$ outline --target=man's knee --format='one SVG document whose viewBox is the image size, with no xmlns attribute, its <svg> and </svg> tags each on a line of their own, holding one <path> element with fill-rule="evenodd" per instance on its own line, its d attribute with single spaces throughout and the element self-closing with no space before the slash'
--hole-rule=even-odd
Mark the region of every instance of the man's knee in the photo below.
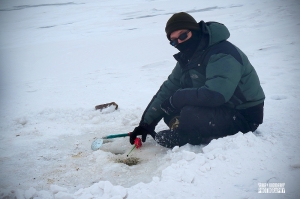
<svg viewBox="0 0 300 199">
<path fill-rule="evenodd" d="M 193 126 L 194 123 L 198 125 L 199 127 L 199 121 L 201 124 L 201 121 L 205 121 L 208 116 L 208 108 L 203 107 L 187 106 L 186 106 L 181 109 L 181 112 L 176 115 L 165 115 L 163 119 L 167 126 L 169 126 L 171 129 L 172 124 L 178 120 L 180 120 L 181 126 Z M 197 120 L 197 122 L 194 121 Z"/>
<path fill-rule="evenodd" d="M 205 126 L 209 126 L 209 122 L 210 122 L 212 117 L 212 113 L 209 109 L 209 108 L 202 107 L 186 106 L 181 110 L 180 117 L 180 123 L 181 127 L 186 128 L 197 128 L 195 129 L 204 128 Z"/>
<path fill-rule="evenodd" d="M 201 138 L 202 137 L 209 136 L 210 132 L 211 134 L 211 129 L 209 121 L 210 121 L 211 115 L 207 109 L 200 107 L 187 106 L 182 109 L 182 110 L 180 114 L 180 117 L 178 129 L 182 134 L 188 136 L 190 139 L 192 143 L 194 139 L 197 143 Z"/>
</svg>

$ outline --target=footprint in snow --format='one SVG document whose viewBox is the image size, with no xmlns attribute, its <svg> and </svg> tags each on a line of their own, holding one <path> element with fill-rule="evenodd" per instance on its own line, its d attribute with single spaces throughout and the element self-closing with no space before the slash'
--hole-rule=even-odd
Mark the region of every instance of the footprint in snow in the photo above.
<svg viewBox="0 0 300 199">
<path fill-rule="evenodd" d="M 275 95 L 271 96 L 271 99 L 276 100 L 282 100 L 287 99 L 287 96 L 283 95 Z"/>
</svg>

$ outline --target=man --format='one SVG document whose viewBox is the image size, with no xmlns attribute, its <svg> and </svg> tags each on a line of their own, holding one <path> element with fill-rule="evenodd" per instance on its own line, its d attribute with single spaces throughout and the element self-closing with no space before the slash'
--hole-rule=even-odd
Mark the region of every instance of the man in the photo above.
<svg viewBox="0 0 300 199">
<path fill-rule="evenodd" d="M 260 84 L 259 79 L 255 70 L 244 53 L 238 48 L 226 40 L 229 38 L 230 34 L 227 28 L 222 24 L 215 22 L 208 22 L 200 21 L 198 24 L 195 19 L 190 15 L 183 12 L 174 14 L 168 21 L 165 30 L 171 45 L 181 51 L 173 56 L 177 60 L 177 64 L 168 78 L 162 85 L 145 110 L 141 119 L 139 126 L 134 129 L 130 136 L 130 143 L 133 144 L 135 139 L 138 135 L 142 135 L 142 141 L 145 142 L 147 135 L 151 135 L 157 143 L 165 147 L 172 148 L 175 146 L 182 146 L 188 143 L 195 145 L 208 143 L 212 139 L 235 134 L 240 131 L 244 133 L 251 131 L 255 131 L 259 125 L 263 123 L 263 109 L 265 96 Z M 155 133 L 154 129 L 156 125 L 162 118 L 171 129 Z"/>
</svg>

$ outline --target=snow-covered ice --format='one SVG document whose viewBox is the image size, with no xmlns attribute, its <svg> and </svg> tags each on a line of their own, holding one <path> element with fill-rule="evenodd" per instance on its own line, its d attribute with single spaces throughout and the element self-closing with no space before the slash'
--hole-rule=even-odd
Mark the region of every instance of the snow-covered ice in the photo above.
<svg viewBox="0 0 300 199">
<path fill-rule="evenodd" d="M 1 0 L 0 5 L 0 138 L 0 198 L 34 199 L 43 198 L 71 199 L 77 198 L 233 198 L 300 198 L 300 137 L 299 90 L 300 64 L 300 29 L 299 14 L 300 2 L 296 0 L 270 0 L 258 1 L 236 0 L 225 1 L 217 0 L 207 1 L 185 0 L 134 0 L 130 1 L 114 0 L 83 0 L 45 0 L 41 1 L 31 0 L 15 1 Z M 206 146 L 195 146 L 189 145 L 167 149 L 157 145 L 150 136 L 140 149 L 134 150 L 130 156 L 141 159 L 139 164 L 131 166 L 116 162 L 120 158 L 125 158 L 132 147 L 127 138 L 118 138 L 103 145 L 100 151 L 92 151 L 90 145 L 95 138 L 111 134 L 128 133 L 138 124 L 144 109 L 174 67 L 176 61 L 171 57 L 177 51 L 169 45 L 164 32 L 165 23 L 174 12 L 186 11 L 198 20 L 222 22 L 229 28 L 231 35 L 229 40 L 245 52 L 256 69 L 266 95 L 264 122 L 255 133 L 239 134 L 214 140 Z M 285 183 L 286 194 L 258 194 L 258 183 Z M 96 111 L 93 106 L 114 101 L 119 105 L 118 111 L 111 108 L 102 111 Z M 156 130 L 162 130 L 167 127 L 161 121 Z"/>
</svg>

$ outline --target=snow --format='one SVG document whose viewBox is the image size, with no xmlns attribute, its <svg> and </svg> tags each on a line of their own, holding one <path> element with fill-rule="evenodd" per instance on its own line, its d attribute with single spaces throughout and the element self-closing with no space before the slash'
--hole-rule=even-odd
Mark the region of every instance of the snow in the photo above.
<svg viewBox="0 0 300 199">
<path fill-rule="evenodd" d="M 105 1 L 87 0 L 83 1 L 47 0 L 40 2 L 33 0 L 14 1 L 2 0 L 0 4 L 0 100 L 0 164 L 0 198 L 57 198 L 61 199 L 76 198 L 253 198 L 300 198 L 299 184 L 300 172 L 300 134 L 299 99 L 300 95 L 299 82 L 300 69 L 299 48 L 300 43 L 299 0 L 271 0 L 257 1 L 237 0 L 223 1 L 219 0 L 205 1 L 188 0 L 184 1 L 159 0 Z M 100 151 L 92 151 L 90 147 L 93 140 L 102 136 L 129 132 L 138 124 L 144 109 L 174 67 L 175 61 L 171 56 L 178 51 L 169 45 L 164 32 L 165 23 L 172 14 L 181 11 L 187 11 L 198 20 L 222 22 L 229 28 L 231 35 L 229 40 L 245 52 L 256 69 L 266 95 L 264 122 L 255 133 L 239 134 L 214 140 L 206 146 L 194 146 L 188 145 L 166 149 L 160 146 L 149 136 L 141 148 L 134 151 L 129 155 L 140 159 L 140 163 L 133 166 L 117 163 L 116 159 L 125 158 L 132 147 L 126 138 L 117 138 L 103 145 Z M 285 183 L 286 194 L 258 194 L 258 183 L 274 183 Z M 96 105 L 115 101 L 120 106 L 116 111 L 113 106 L 101 111 L 93 109 Z M 162 130 L 167 126 L 161 122 L 155 130 Z"/>
</svg>

